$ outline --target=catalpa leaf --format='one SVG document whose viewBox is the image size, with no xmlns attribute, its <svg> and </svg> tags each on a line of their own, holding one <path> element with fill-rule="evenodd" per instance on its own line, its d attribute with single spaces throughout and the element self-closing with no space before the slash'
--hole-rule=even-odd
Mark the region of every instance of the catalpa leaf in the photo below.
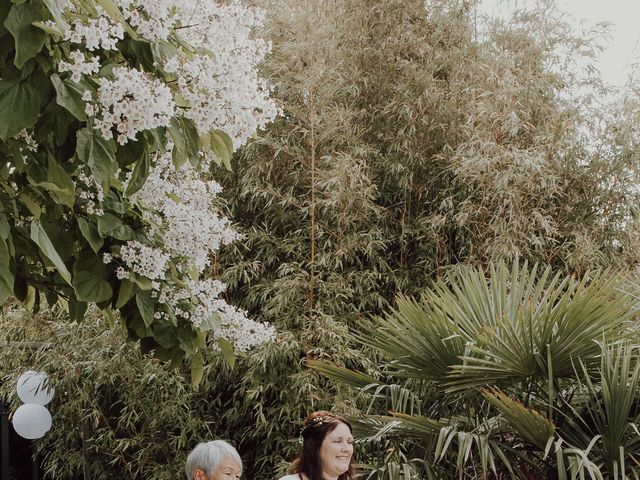
<svg viewBox="0 0 640 480">
<path fill-rule="evenodd" d="M 16 53 L 14 60 L 16 67 L 20 68 L 30 59 L 43 49 L 45 38 L 45 33 L 40 29 L 33 25 L 34 22 L 46 20 L 41 14 L 38 8 L 30 3 L 14 4 L 11 9 L 4 23 L 5 26 L 13 36 L 15 40 Z"/>
<path fill-rule="evenodd" d="M 71 275 L 48 236 L 42 225 L 39 221 L 35 220 L 31 222 L 31 239 L 37 244 L 41 251 L 53 264 L 62 278 L 71 285 Z"/>
</svg>

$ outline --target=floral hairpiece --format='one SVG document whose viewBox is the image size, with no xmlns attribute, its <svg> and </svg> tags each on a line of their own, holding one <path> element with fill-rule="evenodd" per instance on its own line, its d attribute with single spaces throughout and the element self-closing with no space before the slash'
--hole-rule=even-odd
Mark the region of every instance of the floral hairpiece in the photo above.
<svg viewBox="0 0 640 480">
<path fill-rule="evenodd" d="M 303 435 L 305 431 L 309 428 L 312 428 L 317 426 L 322 425 L 326 418 L 322 416 L 318 416 L 310 420 L 309 424 L 302 427 L 301 432 L 299 439 L 299 443 L 303 444 Z"/>
<path fill-rule="evenodd" d="M 318 425 L 322 425 L 322 424 L 325 419 L 324 417 L 320 416 L 312 419 L 311 422 L 310 421 L 312 427 Z"/>
</svg>

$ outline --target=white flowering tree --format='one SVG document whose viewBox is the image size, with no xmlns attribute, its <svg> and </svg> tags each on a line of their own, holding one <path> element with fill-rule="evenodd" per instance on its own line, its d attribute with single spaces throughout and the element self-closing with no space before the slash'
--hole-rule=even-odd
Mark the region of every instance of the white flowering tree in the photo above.
<svg viewBox="0 0 640 480">
<path fill-rule="evenodd" d="M 262 20 L 259 12 L 237 4 L 221 5 L 211 0 L 25 0 L 0 3 L 0 305 L 12 294 L 37 310 L 43 295 L 50 305 L 61 304 L 73 320 L 81 320 L 90 302 L 110 312 L 117 309 L 130 335 L 161 358 L 175 360 L 192 355 L 197 378 L 202 359 L 199 352 L 217 339 L 217 348 L 244 350 L 273 336 L 272 327 L 252 321 L 221 298 L 225 285 L 209 275 L 211 259 L 220 246 L 238 237 L 214 203 L 220 186 L 205 175 L 212 161 L 228 165 L 232 151 L 278 114 L 256 67 L 268 51 L 269 44 L 253 35 Z"/>
</svg>

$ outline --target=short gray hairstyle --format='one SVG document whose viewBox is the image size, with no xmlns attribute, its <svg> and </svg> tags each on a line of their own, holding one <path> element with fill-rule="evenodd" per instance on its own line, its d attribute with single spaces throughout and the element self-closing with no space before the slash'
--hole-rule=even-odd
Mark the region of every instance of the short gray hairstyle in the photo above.
<svg viewBox="0 0 640 480">
<path fill-rule="evenodd" d="M 236 461 L 240 466 L 240 470 L 242 473 L 242 460 L 236 449 L 228 443 L 222 440 L 213 440 L 215 441 L 203 442 L 198 444 L 187 457 L 185 470 L 188 480 L 193 480 L 193 477 L 195 469 L 202 469 L 208 478 L 226 456 Z"/>
</svg>

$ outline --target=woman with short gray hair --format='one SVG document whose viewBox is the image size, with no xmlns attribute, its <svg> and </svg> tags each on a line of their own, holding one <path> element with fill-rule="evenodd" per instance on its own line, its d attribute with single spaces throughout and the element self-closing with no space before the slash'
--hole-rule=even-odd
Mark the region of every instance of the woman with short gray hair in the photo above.
<svg viewBox="0 0 640 480">
<path fill-rule="evenodd" d="M 242 461 L 240 456 L 234 447 L 225 441 L 219 440 L 200 443 L 188 455 L 185 468 L 188 480 L 238 480 L 242 472 Z"/>
</svg>

